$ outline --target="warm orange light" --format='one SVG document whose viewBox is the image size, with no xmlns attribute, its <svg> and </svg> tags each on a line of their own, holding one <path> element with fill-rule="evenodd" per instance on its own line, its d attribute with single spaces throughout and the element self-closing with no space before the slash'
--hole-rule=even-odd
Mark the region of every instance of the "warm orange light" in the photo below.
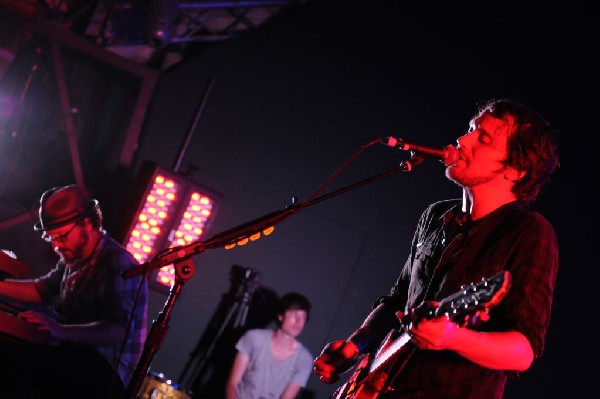
<svg viewBox="0 0 600 399">
<path fill-rule="evenodd" d="M 170 284 L 170 280 L 169 276 L 160 276 L 159 279 L 161 283 L 166 285 L 169 284 Z"/>
<path fill-rule="evenodd" d="M 269 235 L 274 231 L 275 227 L 274 226 L 270 226 L 272 227 L 269 227 L 263 230 L 263 234 L 265 235 Z"/>
</svg>

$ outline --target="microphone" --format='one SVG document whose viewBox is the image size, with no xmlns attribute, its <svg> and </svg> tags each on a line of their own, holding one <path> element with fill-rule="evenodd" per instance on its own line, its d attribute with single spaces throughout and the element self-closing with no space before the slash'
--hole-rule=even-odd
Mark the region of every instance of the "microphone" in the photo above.
<svg viewBox="0 0 600 399">
<path fill-rule="evenodd" d="M 450 145 L 440 148 L 421 145 L 407 142 L 400 138 L 396 138 L 391 136 L 382 140 L 383 143 L 390 147 L 398 148 L 405 151 L 411 151 L 413 156 L 418 155 L 425 157 L 437 159 L 444 163 L 447 166 L 452 164 L 458 160 L 459 156 L 458 149 L 454 146 Z"/>
</svg>

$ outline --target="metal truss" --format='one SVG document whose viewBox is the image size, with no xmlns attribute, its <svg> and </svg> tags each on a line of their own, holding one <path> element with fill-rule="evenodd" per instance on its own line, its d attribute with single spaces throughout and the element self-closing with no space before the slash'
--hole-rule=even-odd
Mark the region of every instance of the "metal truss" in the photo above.
<svg viewBox="0 0 600 399">
<path fill-rule="evenodd" d="M 238 35 L 254 32 L 282 17 L 288 12 L 309 1 L 303 0 L 198 1 L 160 0 L 127 0 L 119 1 L 99 0 L 85 32 L 85 36 L 112 52 L 141 63 L 152 62 L 168 53 L 176 53 L 188 55 L 195 53 L 208 44 L 228 39 Z"/>
</svg>

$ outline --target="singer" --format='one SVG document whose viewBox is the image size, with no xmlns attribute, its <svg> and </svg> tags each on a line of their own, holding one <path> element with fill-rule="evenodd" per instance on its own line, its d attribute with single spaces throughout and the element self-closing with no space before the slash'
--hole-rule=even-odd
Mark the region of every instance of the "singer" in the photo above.
<svg viewBox="0 0 600 399">
<path fill-rule="evenodd" d="M 332 384 L 360 361 L 360 367 L 338 385 L 334 398 L 471 399 L 502 399 L 506 382 L 529 369 L 542 355 L 549 322 L 559 262 L 557 239 L 554 228 L 544 216 L 528 207 L 535 202 L 541 188 L 548 183 L 559 163 L 556 132 L 545 118 L 527 106 L 508 99 L 494 99 L 483 103 L 470 121 L 468 131 L 457 140 L 456 154 L 447 159 L 440 149 L 429 154 L 447 163 L 444 175 L 462 189 L 462 198 L 438 201 L 426 208 L 418 222 L 408 258 L 389 292 L 374 300 L 372 311 L 358 328 L 346 338 L 328 343 L 314 362 L 314 371 L 324 383 Z M 486 284 L 485 289 L 495 293 L 487 304 L 484 296 L 461 309 L 457 308 L 463 287 L 498 274 L 511 277 L 501 285 Z M 394 345 L 381 348 L 382 343 Z"/>
</svg>

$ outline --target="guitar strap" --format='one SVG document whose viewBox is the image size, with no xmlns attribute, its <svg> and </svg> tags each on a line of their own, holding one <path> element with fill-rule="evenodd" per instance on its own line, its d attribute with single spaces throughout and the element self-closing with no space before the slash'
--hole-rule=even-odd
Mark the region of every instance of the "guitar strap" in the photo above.
<svg viewBox="0 0 600 399">
<path fill-rule="evenodd" d="M 436 268 L 443 267 L 445 273 L 441 273 L 443 277 L 436 294 L 431 298 L 443 298 L 452 293 L 460 286 L 494 274 L 502 270 L 504 265 L 481 264 L 484 254 L 500 240 L 504 228 L 504 224 L 514 203 L 508 203 L 496 211 L 480 220 L 465 224 L 462 234 L 460 232 L 450 246 L 462 235 L 461 239 L 454 248 L 447 248 Z M 444 258 L 447 252 L 448 256 Z"/>
<path fill-rule="evenodd" d="M 458 262 L 463 253 L 465 240 L 472 223 L 463 221 L 460 217 L 455 217 L 447 223 L 444 240 L 449 243 L 442 253 L 439 260 L 436 265 L 426 290 L 423 295 L 423 300 L 431 300 L 435 299 L 443 286 L 449 271 L 452 265 Z"/>
<path fill-rule="evenodd" d="M 460 211 L 445 221 L 445 241 L 451 240 L 449 245 L 445 248 L 435 268 L 426 291 L 423 297 L 424 300 L 431 300 L 443 298 L 452 293 L 460 286 L 475 281 L 480 278 L 494 274 L 502 270 L 503 265 L 487 265 L 484 269 L 481 261 L 485 252 L 494 246 L 495 242 L 500 241 L 504 228 L 504 224 L 514 208 L 520 206 L 516 201 L 504 205 L 485 217 L 475 222 L 470 220 Z"/>
<path fill-rule="evenodd" d="M 423 301 L 434 297 L 443 283 L 448 269 L 452 261 L 456 261 L 462 251 L 461 247 L 463 243 L 470 224 L 464 223 L 465 219 L 460 211 L 458 216 L 448 213 L 444 215 L 449 218 L 444 221 L 445 227 L 442 237 L 438 238 L 443 242 L 449 242 L 448 246 L 444 249 L 435 267 L 428 285 L 421 297 Z M 407 348 L 401 359 L 397 359 L 389 364 L 387 377 L 380 391 L 382 394 L 388 389 L 402 372 L 416 350 L 416 346 L 409 341 L 405 345 Z M 376 353 L 382 350 L 381 346 Z"/>
</svg>

